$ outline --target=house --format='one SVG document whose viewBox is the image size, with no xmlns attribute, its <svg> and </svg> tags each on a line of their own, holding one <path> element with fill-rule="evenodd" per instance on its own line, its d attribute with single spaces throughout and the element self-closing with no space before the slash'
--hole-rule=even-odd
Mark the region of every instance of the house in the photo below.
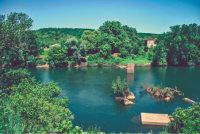
<svg viewBox="0 0 200 134">
<path fill-rule="evenodd" d="M 156 43 L 155 45 L 155 40 L 158 38 L 149 38 L 145 40 L 145 45 L 149 48 L 151 48 L 152 45 L 153 47 L 157 45 Z"/>
</svg>

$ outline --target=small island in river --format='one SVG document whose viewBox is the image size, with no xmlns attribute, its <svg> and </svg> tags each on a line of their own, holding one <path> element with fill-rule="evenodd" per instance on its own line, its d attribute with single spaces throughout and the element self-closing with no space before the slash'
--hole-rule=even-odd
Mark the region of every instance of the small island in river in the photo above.
<svg viewBox="0 0 200 134">
<path fill-rule="evenodd" d="M 168 101 L 172 99 L 174 99 L 175 96 L 183 95 L 185 94 L 182 94 L 179 90 L 178 91 L 176 86 L 175 89 L 167 87 L 163 88 L 162 89 L 162 85 L 158 85 L 157 87 L 152 86 L 151 88 L 148 88 L 147 84 L 143 85 L 145 84 L 141 84 L 140 87 L 144 89 L 150 94 L 160 99 L 162 99 Z"/>
<path fill-rule="evenodd" d="M 135 98 L 134 94 L 129 90 L 128 85 L 128 84 L 125 79 L 122 81 L 121 82 L 120 77 L 118 77 L 116 81 L 117 82 L 113 81 L 112 86 L 112 87 L 114 90 L 114 94 L 116 95 L 115 98 L 117 100 L 121 103 L 125 105 L 131 105 L 136 104 L 131 101 L 129 100 L 134 100 Z"/>
</svg>

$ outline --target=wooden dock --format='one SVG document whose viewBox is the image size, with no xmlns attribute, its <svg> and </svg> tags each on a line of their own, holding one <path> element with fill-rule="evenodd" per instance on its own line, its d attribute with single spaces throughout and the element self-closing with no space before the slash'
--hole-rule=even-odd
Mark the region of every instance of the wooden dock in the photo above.
<svg viewBox="0 0 200 134">
<path fill-rule="evenodd" d="M 169 122 L 170 124 L 171 119 L 170 115 L 169 117 L 168 114 L 164 114 L 150 113 L 141 113 L 141 118 L 140 116 L 141 120 L 140 118 L 141 122 L 141 124 L 149 125 L 153 125 L 166 126 Z"/>
</svg>

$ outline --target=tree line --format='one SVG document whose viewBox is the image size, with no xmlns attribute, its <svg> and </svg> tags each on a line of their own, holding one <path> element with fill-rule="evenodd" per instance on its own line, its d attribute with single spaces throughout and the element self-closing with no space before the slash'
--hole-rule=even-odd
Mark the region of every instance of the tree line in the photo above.
<svg viewBox="0 0 200 134">
<path fill-rule="evenodd" d="M 183 66 L 188 65 L 195 65 L 199 64 L 200 49 L 199 45 L 200 39 L 200 26 L 196 24 L 170 26 L 171 31 L 158 35 L 153 35 L 150 37 L 155 37 L 157 38 L 156 42 L 157 46 L 153 48 L 148 48 L 145 42 L 145 38 L 140 38 L 136 28 L 133 28 L 126 25 L 122 25 L 119 21 L 107 21 L 97 30 L 90 29 L 50 28 L 46 28 L 34 31 L 31 31 L 33 21 L 29 16 L 24 13 L 10 13 L 6 18 L 4 14 L 0 16 L 0 57 L 0 65 L 11 66 L 11 67 L 16 66 L 33 67 L 39 64 L 47 63 L 52 67 L 58 67 L 65 66 L 69 63 L 78 63 L 82 57 L 88 57 L 87 61 L 89 65 L 96 64 L 101 65 L 105 64 L 114 65 L 118 64 L 127 60 L 135 61 L 144 60 L 147 62 L 151 62 L 153 66 L 168 65 L 179 65 Z M 60 40 L 61 48 L 56 48 L 52 47 L 44 61 L 36 60 L 35 57 L 39 55 L 44 51 L 43 48 L 49 45 L 47 40 L 53 40 L 57 43 L 56 41 Z M 118 53 L 118 57 L 113 57 L 112 53 Z"/>
</svg>

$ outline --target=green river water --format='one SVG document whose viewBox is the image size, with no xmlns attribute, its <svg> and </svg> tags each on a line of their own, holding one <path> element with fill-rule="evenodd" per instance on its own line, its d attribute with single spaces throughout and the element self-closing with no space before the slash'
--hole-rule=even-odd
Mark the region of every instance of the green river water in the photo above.
<svg viewBox="0 0 200 134">
<path fill-rule="evenodd" d="M 61 98 L 66 95 L 69 99 L 68 107 L 76 117 L 73 121 L 73 126 L 83 126 L 84 130 L 91 125 L 101 126 L 101 131 L 106 133 L 115 132 L 117 133 L 122 132 L 137 133 L 141 132 L 146 133 L 151 131 L 152 129 L 155 134 L 156 132 L 163 131 L 162 127 L 150 126 L 141 125 L 139 121 L 139 116 L 142 112 L 155 113 L 159 113 L 172 114 L 175 108 L 179 106 L 179 107 L 186 108 L 193 105 L 189 103 L 182 100 L 183 97 L 186 97 L 198 102 L 200 98 L 200 67 L 135 67 L 135 74 L 127 74 L 125 69 L 113 68 L 88 67 L 80 68 L 62 68 L 51 68 L 47 69 L 41 68 L 31 68 L 27 69 L 31 72 L 31 76 L 35 76 L 36 79 L 42 82 L 47 81 L 47 82 L 52 80 L 59 83 L 58 85 L 63 89 L 61 93 L 58 97 Z M 160 84 L 162 82 L 163 86 L 172 87 L 172 89 L 176 85 L 180 91 L 184 93 L 184 96 L 180 96 L 177 98 L 169 102 L 161 101 L 153 99 L 150 95 L 145 92 L 145 90 L 140 88 L 140 83 L 144 83 L 148 84 L 148 86 Z M 112 97 L 113 91 L 111 87 L 113 80 L 116 80 L 117 76 L 119 76 L 124 79 L 125 78 L 129 83 L 129 88 L 131 92 L 133 92 L 136 98 L 134 102 L 135 104 L 131 106 L 125 106 L 115 101 L 116 100 Z"/>
</svg>

